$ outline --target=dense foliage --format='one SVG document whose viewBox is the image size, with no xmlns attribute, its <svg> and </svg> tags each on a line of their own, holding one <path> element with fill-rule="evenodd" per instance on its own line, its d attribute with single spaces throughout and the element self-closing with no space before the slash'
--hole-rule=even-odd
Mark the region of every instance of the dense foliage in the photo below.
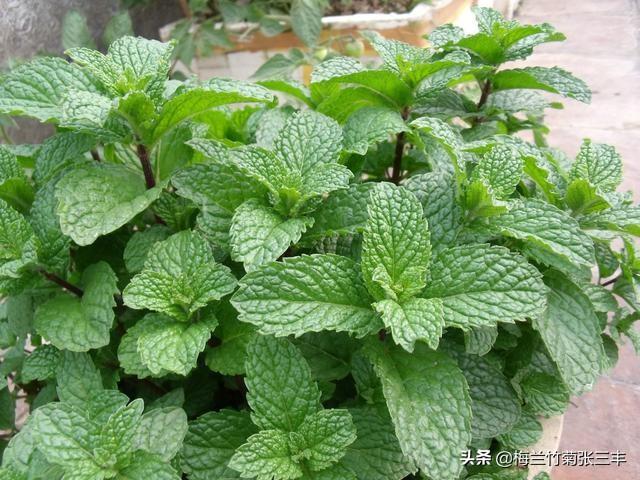
<svg viewBox="0 0 640 480">
<path fill-rule="evenodd" d="M 459 457 L 465 449 L 521 449 L 537 441 L 542 430 L 537 418 L 563 413 L 571 395 L 583 393 L 616 361 L 617 345 L 626 335 L 640 347 L 633 323 L 639 316 L 640 263 L 635 256 L 633 235 L 640 236 L 640 208 L 616 190 L 621 180 L 622 161 L 613 147 L 586 140 L 574 161 L 546 145 L 542 112 L 552 104 L 541 91 L 589 102 L 588 86 L 559 67 L 502 68 L 501 64 L 526 57 L 537 44 L 565 38 L 548 25 L 520 25 L 486 9 L 476 9 L 479 33 L 468 35 L 448 24 L 430 34 L 431 48 L 420 49 L 370 33 L 365 36 L 382 58 L 381 68 L 367 68 L 354 58 L 334 57 L 315 68 L 310 86 L 275 79 L 254 84 L 222 79 L 179 82 L 168 78 L 172 45 L 127 36 L 114 41 L 106 55 L 81 47 L 67 51 L 70 60 L 38 57 L 0 78 L 0 113 L 31 117 L 55 125 L 55 133 L 40 145 L 0 145 L 0 287 L 2 291 L 0 422 L 6 440 L 0 477 L 13 480 L 180 479 L 203 480 L 247 478 L 283 480 L 523 479 L 526 470 L 492 465 L 463 467 Z M 14 422 L 16 402 L 32 410 L 25 424 Z"/>
</svg>

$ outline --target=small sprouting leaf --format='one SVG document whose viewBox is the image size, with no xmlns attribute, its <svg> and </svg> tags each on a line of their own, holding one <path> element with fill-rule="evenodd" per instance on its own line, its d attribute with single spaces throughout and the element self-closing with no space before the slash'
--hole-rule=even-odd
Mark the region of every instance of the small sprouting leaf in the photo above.
<svg viewBox="0 0 640 480">
<path fill-rule="evenodd" d="M 572 179 L 581 179 L 588 180 L 590 184 L 600 188 L 604 192 L 609 192 L 614 191 L 619 185 L 622 179 L 622 161 L 620 156 L 612 146 L 604 144 L 595 144 L 585 139 L 569 173 Z"/>
<path fill-rule="evenodd" d="M 198 310 L 232 292 L 237 282 L 228 268 L 216 262 L 210 246 L 200 234 L 190 231 L 183 231 L 155 244 L 148 253 L 143 270 L 132 279 L 130 284 L 123 290 L 123 299 L 125 304 L 132 308 L 139 309 L 145 308 L 166 314 L 185 322 Z"/>
<path fill-rule="evenodd" d="M 386 140 L 391 136 L 409 130 L 400 113 L 389 108 L 381 107 L 364 107 L 357 110 L 349 116 L 344 126 L 344 135 L 345 151 L 365 155 L 370 146 Z"/>
</svg>

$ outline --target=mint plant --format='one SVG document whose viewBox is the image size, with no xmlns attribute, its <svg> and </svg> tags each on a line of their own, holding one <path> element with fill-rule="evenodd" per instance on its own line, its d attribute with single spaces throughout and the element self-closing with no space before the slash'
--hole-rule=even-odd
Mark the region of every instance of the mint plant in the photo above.
<svg viewBox="0 0 640 480">
<path fill-rule="evenodd" d="M 547 145 L 543 110 L 561 106 L 545 96 L 550 93 L 588 102 L 591 94 L 584 83 L 559 67 L 504 68 L 503 63 L 526 57 L 536 45 L 565 38 L 548 25 L 521 25 L 483 7 L 475 10 L 480 32 L 471 36 L 448 24 L 433 31 L 424 50 L 367 32 L 366 37 L 381 57 L 382 66 L 370 69 L 351 57 L 333 57 L 316 66 L 308 87 L 276 78 L 254 84 L 224 79 L 175 81 L 167 79 L 173 45 L 131 37 L 115 39 L 106 55 L 83 47 L 67 51 L 69 59 L 39 58 L 15 68 L 0 79 L 0 114 L 28 116 L 54 125 L 55 133 L 40 145 L 0 145 L 0 286 L 4 300 L 0 309 L 0 423 L 3 452 L 0 479 L 272 479 L 279 480 L 526 479 L 526 468 L 462 464 L 462 452 L 518 450 L 536 443 L 542 432 L 539 417 L 563 414 L 571 396 L 586 392 L 617 359 L 617 345 L 629 339 L 639 351 L 640 269 L 633 236 L 640 236 L 640 207 L 619 188 L 623 164 L 614 147 L 585 140 L 575 160 Z"/>
</svg>

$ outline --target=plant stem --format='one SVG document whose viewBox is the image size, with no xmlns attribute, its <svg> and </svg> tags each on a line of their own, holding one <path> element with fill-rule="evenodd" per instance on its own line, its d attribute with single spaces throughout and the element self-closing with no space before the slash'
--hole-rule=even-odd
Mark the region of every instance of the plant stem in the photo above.
<svg viewBox="0 0 640 480">
<path fill-rule="evenodd" d="M 479 109 L 485 104 L 491 92 L 491 86 L 492 88 L 491 82 L 490 80 L 486 80 L 483 85 L 482 88 L 481 92 L 481 96 L 478 102 L 477 107 Z"/>
<path fill-rule="evenodd" d="M 192 13 L 187 0 L 178 0 L 178 2 L 182 11 L 183 15 L 187 18 L 192 18 Z"/>
<path fill-rule="evenodd" d="M 93 149 L 90 152 L 93 159 L 97 162 L 101 162 L 101 159 L 97 150 Z"/>
<path fill-rule="evenodd" d="M 79 297 L 82 297 L 84 293 L 82 289 L 68 282 L 62 278 L 55 274 L 48 272 L 44 270 L 41 270 L 41 274 L 48 280 L 60 286 L 66 290 L 74 294 Z"/>
<path fill-rule="evenodd" d="M 405 132 L 400 132 L 397 136 L 394 159 L 392 171 L 391 180 L 394 184 L 398 184 L 401 178 L 402 166 L 402 160 L 406 138 L 405 137 Z M 402 113 L 403 120 L 406 120 L 409 116 L 409 109 L 405 108 Z"/>
<path fill-rule="evenodd" d="M 149 160 L 147 148 L 142 144 L 138 142 L 137 147 L 137 152 L 143 171 L 146 185 L 147 189 L 154 188 L 156 184 L 155 181 L 151 165 Z"/>
<path fill-rule="evenodd" d="M 616 282 L 620 277 L 618 276 L 616 276 L 600 284 L 604 287 L 610 285 Z"/>
</svg>

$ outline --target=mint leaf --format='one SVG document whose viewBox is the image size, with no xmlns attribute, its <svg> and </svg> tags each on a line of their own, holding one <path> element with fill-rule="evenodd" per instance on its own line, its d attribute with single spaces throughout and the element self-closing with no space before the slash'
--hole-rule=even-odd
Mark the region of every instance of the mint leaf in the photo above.
<svg viewBox="0 0 640 480">
<path fill-rule="evenodd" d="M 493 217 L 488 220 L 490 230 L 499 232 L 503 235 L 523 240 L 533 247 L 545 250 L 577 265 L 591 266 L 595 263 L 592 240 L 580 229 L 577 221 L 565 212 L 550 204 L 534 199 L 529 199 L 509 202 L 509 211 L 501 215 Z"/>
<path fill-rule="evenodd" d="M 7 277 L 18 278 L 25 267 L 36 262 L 37 252 L 37 242 L 32 229 L 23 216 L 11 207 L 3 200 L 0 199 L 0 277 Z"/>
<path fill-rule="evenodd" d="M 25 211 L 29 209 L 30 204 L 33 199 L 33 192 L 26 175 L 17 160 L 16 156 L 5 147 L 0 144 L 0 197 L 11 205 L 11 206 L 19 211 Z"/>
<path fill-rule="evenodd" d="M 344 126 L 344 136 L 345 150 L 362 155 L 366 154 L 370 146 L 386 140 L 391 136 L 409 130 L 401 115 L 396 111 L 389 108 L 381 107 L 364 107 L 357 110 L 349 116 Z"/>
<path fill-rule="evenodd" d="M 135 433 L 133 444 L 136 450 L 143 450 L 152 454 L 158 455 L 163 461 L 168 462 L 181 450 L 183 440 L 188 430 L 187 417 L 186 413 L 181 408 L 171 407 L 165 407 L 152 410 L 143 415 Z"/>
<path fill-rule="evenodd" d="M 216 335 L 220 340 L 221 344 L 209 349 L 206 353 L 206 365 L 212 370 L 227 375 L 239 375 L 245 373 L 244 367 L 247 345 L 256 335 L 254 326 L 249 324 L 238 321 L 236 318 L 229 318 L 224 316 L 220 318 L 220 323 L 216 330 Z"/>
<path fill-rule="evenodd" d="M 378 480 L 401 479 L 415 471 L 415 467 L 403 454 L 395 434 L 394 427 L 389 417 L 378 413 L 375 409 L 367 407 L 349 409 L 357 430 L 357 439 L 347 448 L 347 452 L 340 463 L 357 473 L 357 479 Z"/>
<path fill-rule="evenodd" d="M 84 408 L 96 392 L 102 391 L 103 387 L 102 379 L 91 358 L 88 354 L 63 351 L 56 374 L 57 386 L 57 393 L 61 402 L 81 408 Z"/>
<path fill-rule="evenodd" d="M 493 77 L 492 82 L 494 91 L 510 89 L 539 89 L 562 95 L 562 96 L 575 99 L 584 103 L 590 103 L 591 99 L 591 91 L 585 83 L 568 72 L 558 67 L 544 68 L 546 67 L 526 67 L 518 69 L 501 70 Z"/>
<path fill-rule="evenodd" d="M 569 404 L 569 392 L 560 379 L 552 375 L 540 372 L 532 372 L 524 377 L 520 382 L 520 386 L 527 408 L 538 415 L 551 416 L 560 415 L 564 413 Z"/>
<path fill-rule="evenodd" d="M 157 142 L 161 137 L 175 128 L 180 124 L 198 115 L 224 105 L 236 103 L 252 102 L 271 103 L 276 98 L 268 90 L 261 86 L 225 79 L 212 79 L 201 86 L 176 94 L 163 105 L 159 113 L 157 122 L 151 135 L 151 139 L 153 143 Z"/>
<path fill-rule="evenodd" d="M 640 207 L 636 206 L 618 206 L 605 211 L 586 215 L 579 220 L 582 227 L 588 230 L 597 230 L 601 229 L 629 233 L 636 236 L 640 236 Z"/>
<path fill-rule="evenodd" d="M 239 447 L 245 443 L 248 437 L 254 434 L 257 430 L 246 413 L 229 410 L 222 410 L 218 412 L 209 412 L 190 422 L 188 431 L 185 438 L 181 456 L 181 465 L 191 480 L 230 480 L 240 478 L 240 474 L 233 470 L 228 465 L 229 461 Z"/>
<path fill-rule="evenodd" d="M 179 480 L 180 476 L 168 463 L 164 463 L 158 456 L 142 451 L 138 451 L 134 455 L 129 465 L 120 471 L 120 476 L 129 480 L 148 480 L 151 478 L 159 480 Z"/>
<path fill-rule="evenodd" d="M 96 139 L 90 135 L 67 131 L 59 133 L 45 140 L 39 149 L 35 157 L 35 166 L 33 174 L 34 181 L 39 185 L 43 185 L 52 179 L 69 166 L 88 162 L 84 157 L 85 153 L 95 146 Z"/>
<path fill-rule="evenodd" d="M 586 179 L 574 179 L 567 187 L 565 195 L 565 201 L 572 210 L 574 215 L 587 214 L 593 213 L 608 209 L 612 206 L 607 199 L 602 195 L 598 188 L 594 186 Z"/>
<path fill-rule="evenodd" d="M 100 236 L 114 231 L 128 222 L 151 205 L 161 194 L 163 188 L 159 186 L 147 190 L 142 176 L 122 165 L 92 165 L 75 169 L 62 178 L 57 184 L 55 195 L 58 201 L 57 210 L 60 220 L 60 225 L 63 233 L 69 236 L 79 245 L 90 245 Z"/>
<path fill-rule="evenodd" d="M 396 73 L 400 73 L 400 64 L 404 62 L 408 63 L 413 62 L 429 61 L 430 53 L 428 50 L 416 47 L 400 41 L 386 39 L 380 33 L 373 31 L 365 31 L 361 34 L 371 45 L 383 61 L 384 67 Z"/>
<path fill-rule="evenodd" d="M 374 297 L 379 300 L 384 298 L 399 299 L 409 298 L 419 292 L 424 286 L 431 251 L 427 221 L 423 217 L 422 207 L 414 195 L 402 187 L 396 187 L 390 184 L 385 183 L 377 186 L 372 192 L 368 209 L 369 217 L 363 236 L 362 266 L 363 276 L 368 289 Z"/>
<path fill-rule="evenodd" d="M 332 409 L 333 410 L 321 410 L 315 414 L 307 417 L 298 432 L 303 438 L 305 447 L 303 455 L 309 468 L 314 471 L 320 471 L 339 461 L 346 454 L 346 448 L 356 440 L 356 430 L 349 411 Z"/>
<path fill-rule="evenodd" d="M 451 175 L 435 172 L 411 176 L 404 185 L 404 186 L 416 196 L 422 205 L 424 215 L 429 225 L 430 241 L 434 250 L 439 250 L 454 243 L 462 224 L 462 209 L 456 200 L 457 196 L 457 188 Z"/>
<path fill-rule="evenodd" d="M 382 300 L 374 304 L 375 309 L 379 312 L 386 327 L 391 329 L 394 341 L 408 351 L 412 353 L 416 341 L 420 340 L 425 342 L 431 349 L 437 349 L 444 325 L 444 316 L 442 303 L 440 299 L 410 298 L 399 303 L 393 300 Z"/>
<path fill-rule="evenodd" d="M 493 192 L 498 198 L 504 198 L 513 193 L 523 174 L 523 160 L 514 150 L 505 145 L 497 144 L 494 148 L 487 153 L 481 156 L 474 171 L 474 176 L 485 181 L 490 185 Z"/>
<path fill-rule="evenodd" d="M 470 354 L 482 356 L 490 352 L 498 336 L 498 328 L 495 326 L 487 326 L 485 327 L 476 327 L 465 331 L 464 335 L 465 351 Z"/>
<path fill-rule="evenodd" d="M 290 13 L 291 17 L 291 23 L 294 33 L 308 46 L 314 46 L 318 40 L 322 27 L 321 21 L 325 6 L 324 2 L 317 0 L 292 0 Z"/>
<path fill-rule="evenodd" d="M 240 287 L 231 299 L 232 303 L 239 313 L 239 319 L 257 326 L 260 332 L 267 334 L 271 333 L 279 336 L 298 335 L 312 331 L 332 330 L 337 331 L 348 331 L 360 336 L 377 331 L 381 325 L 370 305 L 372 301 L 362 280 L 359 266 L 349 258 L 333 255 L 312 255 L 285 259 L 281 262 L 267 264 L 246 275 L 240 283 Z"/>
<path fill-rule="evenodd" d="M 441 479 L 456 479 L 461 469 L 459 458 L 460 452 L 466 448 L 471 439 L 471 417 L 470 400 L 464 376 L 453 360 L 442 353 L 429 350 L 426 346 L 418 345 L 414 353 L 410 354 L 398 349 L 388 349 L 372 342 L 367 350 L 381 381 L 388 408 L 395 427 L 396 435 L 404 454 L 414 462 L 424 474 Z"/>
<path fill-rule="evenodd" d="M 154 244 L 160 241 L 166 240 L 170 234 L 170 230 L 166 227 L 161 225 L 157 225 L 143 231 L 135 232 L 128 241 L 123 254 L 123 259 L 128 272 L 131 273 L 138 273 L 144 268 L 144 264 L 150 250 Z"/>
<path fill-rule="evenodd" d="M 230 467 L 239 472 L 241 478 L 276 478 L 280 480 L 288 480 L 302 477 L 303 473 L 302 469 L 292 458 L 290 451 L 289 438 L 286 433 L 279 430 L 263 430 L 249 437 L 246 443 L 238 448 L 229 463 Z"/>
<path fill-rule="evenodd" d="M 45 344 L 39 346 L 28 356 L 25 359 L 22 370 L 22 380 L 26 383 L 36 380 L 40 381 L 44 381 L 55 377 L 57 367 L 60 360 L 61 352 L 52 345 Z"/>
<path fill-rule="evenodd" d="M 312 380 L 310 369 L 299 350 L 287 340 L 270 337 L 257 336 L 247 347 L 246 372 L 247 400 L 252 410 L 252 421 L 263 429 L 278 429 L 284 432 L 293 432 L 298 430 L 307 417 L 318 411 L 320 394 L 316 384 Z"/>
<path fill-rule="evenodd" d="M 520 402 L 509 382 L 500 370 L 485 358 L 471 355 L 459 355 L 458 363 L 468 383 L 471 400 L 472 420 L 472 434 L 474 438 L 491 438 L 511 430 L 520 418 L 521 413 Z"/>
<path fill-rule="evenodd" d="M 612 146 L 604 144 L 595 144 L 586 138 L 583 143 L 579 152 L 571 168 L 570 175 L 572 179 L 582 179 L 587 180 L 593 185 L 600 188 L 604 192 L 609 192 L 614 191 L 619 185 L 622 179 L 622 160 L 620 156 Z"/>
<path fill-rule="evenodd" d="M 232 258 L 236 261 L 243 262 L 247 271 L 251 271 L 260 265 L 275 260 L 283 254 L 291 244 L 296 244 L 313 220 L 309 218 L 298 218 L 286 219 L 282 217 L 272 209 L 255 200 L 249 200 L 236 209 L 230 229 L 230 237 L 232 252 Z"/>
<path fill-rule="evenodd" d="M 65 293 L 60 294 L 39 306 L 35 313 L 34 326 L 38 333 L 47 339 L 58 348 L 74 351 L 82 352 L 107 345 L 110 340 L 110 332 L 115 316 L 113 309 L 116 305 L 114 295 L 118 293 L 117 278 L 110 266 L 105 262 L 100 262 L 87 268 L 83 273 L 81 281 L 81 286 L 84 292 L 81 298 Z"/>
<path fill-rule="evenodd" d="M 542 426 L 534 414 L 524 409 L 517 423 L 507 432 L 498 436 L 499 442 L 507 448 L 516 449 L 521 449 L 535 444 L 542 437 Z"/>
<path fill-rule="evenodd" d="M 533 320 L 534 327 L 540 334 L 551 356 L 557 364 L 561 376 L 571 393 L 580 394 L 590 389 L 605 366 L 606 357 L 600 334 L 599 323 L 589 299 L 566 277 L 558 273 L 552 273 L 545 279 L 549 289 L 547 307 L 543 314 Z"/>
<path fill-rule="evenodd" d="M 208 316 L 193 323 L 188 323 L 184 321 L 177 321 L 163 314 L 148 314 L 137 325 L 137 348 L 141 361 L 153 374 L 158 375 L 164 371 L 168 371 L 183 375 L 187 375 L 195 367 L 199 353 L 203 351 L 217 322 L 214 316 Z"/>
<path fill-rule="evenodd" d="M 498 322 L 510 322 L 538 316 L 544 308 L 546 299 L 546 288 L 542 282 L 540 273 L 522 257 L 512 253 L 502 247 L 482 245 L 456 247 L 444 250 L 433 259 L 430 271 L 430 278 L 422 295 L 427 298 L 440 298 L 443 304 L 445 324 L 458 326 L 464 329 L 471 327 L 494 326 Z"/>
<path fill-rule="evenodd" d="M 61 58 L 38 58 L 13 69 L 3 78 L 0 84 L 0 113 L 33 117 L 43 122 L 59 120 L 62 114 L 61 109 L 62 100 L 69 91 L 75 91 L 98 92 L 97 88 L 92 78 L 74 65 L 70 64 Z"/>
<path fill-rule="evenodd" d="M 145 308 L 166 314 L 185 322 L 198 310 L 232 292 L 236 284 L 236 280 L 226 266 L 216 263 L 210 246 L 202 236 L 192 231 L 184 231 L 173 235 L 166 240 L 156 243 L 150 250 L 141 273 L 137 274 L 123 291 L 123 302 L 132 308 L 139 309 Z"/>
</svg>

